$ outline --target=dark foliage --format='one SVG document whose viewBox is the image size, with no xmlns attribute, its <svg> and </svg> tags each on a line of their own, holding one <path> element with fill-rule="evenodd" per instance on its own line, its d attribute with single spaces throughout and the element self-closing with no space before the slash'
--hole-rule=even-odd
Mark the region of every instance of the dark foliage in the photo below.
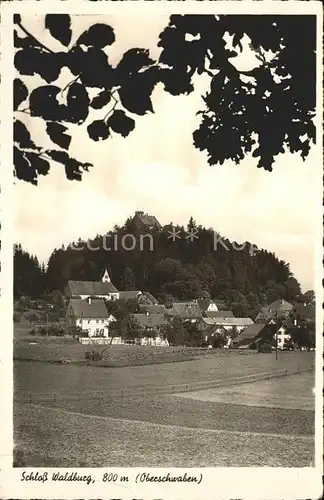
<svg viewBox="0 0 324 500">
<path fill-rule="evenodd" d="M 190 94 L 194 89 L 193 76 L 205 74 L 210 76 L 210 89 L 203 97 L 205 108 L 197 112 L 201 117 L 201 124 L 193 134 L 194 147 L 208 153 L 208 161 L 211 165 L 222 164 L 228 160 L 240 163 L 248 153 L 259 159 L 258 166 L 271 171 L 277 155 L 287 150 L 299 154 L 305 159 L 315 138 L 314 118 L 316 98 L 316 16 L 253 16 L 171 15 L 168 26 L 160 34 L 158 44 L 162 51 L 158 61 L 153 60 L 145 48 L 132 48 L 125 53 L 116 67 L 111 65 L 103 49 L 116 41 L 112 26 L 100 23 L 90 26 L 71 47 L 72 33 L 70 16 L 65 14 L 49 14 L 45 16 L 44 25 L 51 35 L 62 44 L 63 51 L 55 52 L 44 45 L 28 31 L 18 13 L 15 17 L 15 68 L 20 75 L 40 75 L 47 85 L 42 85 L 32 91 L 28 99 L 28 90 L 20 77 L 14 80 L 14 109 L 18 114 L 20 104 L 27 100 L 31 116 L 41 118 L 47 122 L 46 130 L 51 140 L 59 147 L 69 150 L 71 139 L 63 123 L 82 125 L 87 121 L 90 108 L 105 109 L 102 119 L 87 124 L 89 137 L 95 141 L 112 137 L 111 131 L 126 137 L 135 128 L 135 121 L 128 113 L 141 116 L 154 111 L 151 96 L 157 83 L 162 83 L 166 91 L 173 95 Z M 15 172 L 18 178 L 36 184 L 39 175 L 45 175 L 49 169 L 49 161 L 54 159 L 42 147 L 33 145 L 34 155 L 27 158 L 21 134 L 25 134 L 21 126 L 15 127 Z M 232 63 L 232 59 L 243 51 L 242 39 L 245 34 L 251 39 L 251 48 L 259 63 L 251 71 L 239 71 Z M 67 179 L 81 180 L 83 172 L 89 168 L 89 163 L 66 157 L 64 161 L 56 160 L 64 165 Z M 64 88 L 54 85 L 65 66 L 76 77 Z M 229 51 L 223 38 L 225 32 L 233 36 L 233 47 Z M 89 89 L 99 89 L 96 97 L 89 99 Z M 59 97 L 66 95 L 66 105 L 60 102 Z M 37 164 L 37 158 L 42 157 L 42 162 Z M 271 49 L 272 58 L 267 55 Z"/>
<path fill-rule="evenodd" d="M 126 224 L 103 236 L 99 236 L 87 242 L 80 240 L 66 247 L 54 250 L 49 258 L 47 271 L 42 270 L 36 260 L 17 246 L 15 261 L 15 295 L 37 295 L 38 288 L 63 291 L 68 279 L 98 281 L 104 268 L 108 268 L 112 281 L 119 290 L 141 290 L 148 291 L 166 303 L 169 296 L 176 300 L 210 297 L 223 300 L 236 316 L 249 316 L 254 319 L 261 307 L 279 298 L 295 302 L 300 299 L 300 285 L 290 272 L 289 265 L 266 250 L 257 250 L 251 256 L 249 243 L 239 252 L 233 249 L 231 242 L 224 237 L 223 241 L 228 250 L 222 246 L 214 247 L 214 232 L 195 225 L 199 239 L 192 242 L 183 239 L 170 243 L 168 227 L 158 230 L 152 230 L 153 247 L 138 244 L 133 251 L 125 251 L 119 243 L 116 250 L 106 252 L 104 244 L 112 235 L 120 243 L 125 234 L 134 234 L 136 241 L 140 241 L 139 232 L 132 228 L 129 220 Z M 136 304 L 112 301 L 107 305 L 109 312 L 118 318 L 120 311 L 132 312 L 136 311 Z M 185 227 L 176 227 L 177 230 L 184 231 Z M 95 253 L 91 248 L 99 248 Z"/>
</svg>

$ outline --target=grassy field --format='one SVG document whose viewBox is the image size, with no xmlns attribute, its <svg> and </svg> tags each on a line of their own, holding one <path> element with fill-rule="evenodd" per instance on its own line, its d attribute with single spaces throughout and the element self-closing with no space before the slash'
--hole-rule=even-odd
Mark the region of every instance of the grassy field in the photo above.
<svg viewBox="0 0 324 500">
<path fill-rule="evenodd" d="M 15 413 L 14 428 L 16 445 L 23 451 L 25 464 L 29 466 L 101 466 L 105 465 L 124 466 L 237 466 L 241 465 L 296 466 L 310 466 L 313 455 L 314 411 L 307 409 L 255 406 L 236 401 L 233 393 L 231 401 L 196 399 L 187 394 L 183 398 L 171 393 L 158 396 L 129 397 L 117 398 L 107 393 L 99 399 L 92 399 L 92 391 L 155 386 L 206 381 L 247 374 L 265 372 L 282 368 L 310 367 L 314 362 L 314 352 L 281 352 L 276 362 L 274 354 L 234 355 L 235 351 L 223 351 L 221 355 L 214 351 L 212 357 L 174 363 L 170 363 L 122 368 L 102 368 L 80 365 L 65 365 L 20 361 L 14 362 L 16 394 L 55 392 L 67 396 L 65 400 L 58 399 L 55 403 L 44 403 L 40 406 L 15 403 L 14 408 Z M 269 382 L 272 388 L 272 393 L 281 392 L 283 401 L 287 390 L 292 394 L 301 394 L 304 389 L 303 375 L 297 375 L 286 390 L 282 378 L 239 386 L 234 389 L 253 394 L 253 386 L 270 394 Z M 77 392 L 81 392 L 80 400 L 68 399 Z"/>
<path fill-rule="evenodd" d="M 315 385 L 315 380 L 314 373 L 307 372 L 282 378 L 279 380 L 266 380 L 237 386 L 213 389 L 202 390 L 185 394 L 180 394 L 179 396 L 203 401 L 207 401 L 227 403 L 234 403 L 242 405 L 275 408 L 297 409 L 304 410 L 315 410 L 315 394 L 313 390 Z"/>
<path fill-rule="evenodd" d="M 186 420 L 174 419 L 175 415 L 181 415 L 180 408 L 174 413 L 172 407 L 164 405 L 163 424 L 133 420 L 138 407 L 143 409 L 143 405 L 129 407 L 128 412 L 122 411 L 122 418 L 103 417 L 92 415 L 69 412 L 55 408 L 16 404 L 15 409 L 15 443 L 22 452 L 23 461 L 20 466 L 81 467 L 102 467 L 106 466 L 123 467 L 173 467 L 260 466 L 287 466 L 304 467 L 313 465 L 314 449 L 314 439 L 310 434 L 304 435 L 291 434 L 292 429 L 288 424 L 283 430 L 282 425 L 285 421 L 295 422 L 301 417 L 293 412 L 283 414 L 267 412 L 244 415 L 231 405 L 215 407 L 207 428 L 202 426 L 206 420 L 205 408 L 196 408 L 195 414 L 190 414 L 192 406 L 185 409 L 189 427 L 185 427 Z M 268 430 L 256 432 L 257 424 L 263 421 L 271 424 Z M 251 430 L 242 430 L 242 421 L 249 422 Z M 277 434 L 268 431 L 279 429 L 290 432 Z M 143 413 L 147 419 L 147 405 Z M 174 425 L 165 425 L 170 421 Z"/>
<path fill-rule="evenodd" d="M 215 351 L 199 348 L 193 348 L 177 346 L 167 347 L 142 346 L 134 345 L 113 345 L 108 347 L 103 356 L 103 360 L 98 362 L 89 362 L 85 360 L 85 352 L 93 349 L 97 351 L 102 351 L 103 346 L 86 346 L 71 338 L 47 337 L 33 337 L 29 336 L 17 338 L 14 343 L 14 359 L 22 361 L 38 361 L 56 363 L 60 363 L 62 359 L 68 360 L 72 363 L 90 365 L 112 367 L 139 366 L 149 364 L 154 364 L 212 358 L 222 356 L 228 356 L 227 350 L 222 349 Z M 247 351 L 237 350 L 231 352 L 231 356 L 240 356 L 250 354 L 256 354 L 256 351 Z"/>
<path fill-rule="evenodd" d="M 274 353 L 266 354 L 239 354 L 241 351 L 219 349 L 221 350 L 211 350 L 209 357 L 176 363 L 151 364 L 144 366 L 133 366 L 122 368 L 99 368 L 95 366 L 77 365 L 59 365 L 48 363 L 39 363 L 24 361 L 14 361 L 14 380 L 16 392 L 28 392 L 37 393 L 56 392 L 62 395 L 81 392 L 85 393 L 95 391 L 102 391 L 114 389 L 119 390 L 128 387 L 168 386 L 174 384 L 205 382 L 214 380 L 282 369 L 309 368 L 314 362 L 314 352 L 280 352 L 276 361 Z M 158 360 L 161 352 L 155 348 L 149 348 L 150 355 Z M 139 348 L 139 352 L 145 353 L 148 348 Z M 116 346 L 115 353 L 124 346 Z M 160 348 L 167 352 L 169 348 Z"/>
</svg>

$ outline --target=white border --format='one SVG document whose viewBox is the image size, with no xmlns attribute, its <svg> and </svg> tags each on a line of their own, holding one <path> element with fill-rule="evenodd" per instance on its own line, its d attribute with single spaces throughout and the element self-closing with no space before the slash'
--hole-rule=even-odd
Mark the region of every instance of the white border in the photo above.
<svg viewBox="0 0 324 500">
<path fill-rule="evenodd" d="M 33 483 L 20 481 L 21 469 L 12 469 L 12 396 L 13 318 L 12 286 L 13 280 L 12 249 L 13 237 L 12 214 L 14 200 L 12 168 L 12 96 L 13 58 L 12 34 L 13 30 L 12 13 L 66 13 L 83 15 L 112 13 L 122 15 L 126 12 L 142 18 L 154 12 L 161 14 L 189 13 L 236 14 L 306 14 L 317 14 L 317 40 L 318 44 L 317 95 L 318 100 L 316 120 L 317 131 L 318 191 L 313 195 L 318 197 L 319 207 L 322 207 L 322 167 L 323 163 L 322 122 L 323 104 L 322 81 L 323 70 L 322 59 L 322 39 L 323 19 L 321 3 L 313 1 L 307 2 L 290 1 L 284 2 L 253 2 L 249 1 L 239 2 L 168 2 L 164 1 L 146 2 L 141 0 L 134 2 L 102 2 L 68 1 L 64 2 L 48 1 L 38 2 L 26 0 L 1 3 L 1 92 L 0 97 L 1 125 L 1 168 L 0 172 L 1 186 L 0 204 L 1 228 L 1 292 L 0 303 L 2 343 L 1 350 L 2 415 L 1 436 L 1 461 L 0 498 L 131 498 L 200 498 L 205 496 L 211 498 L 247 498 L 252 499 L 269 498 L 288 499 L 321 497 L 322 489 L 323 457 L 322 398 L 323 375 L 322 370 L 323 332 L 322 245 L 322 208 L 318 214 L 318 232 L 314 250 L 316 259 L 315 280 L 316 284 L 317 312 L 316 384 L 317 390 L 315 418 L 316 437 L 315 468 L 249 468 L 155 469 L 149 469 L 150 473 L 162 474 L 167 472 L 178 475 L 186 470 L 188 474 L 204 475 L 204 479 L 200 486 L 188 484 L 140 484 L 130 483 L 124 487 L 98 482 L 90 485 L 67 483 Z M 100 479 L 103 469 L 73 469 Z M 113 468 L 114 472 L 135 476 L 146 469 L 123 469 Z M 40 472 L 51 469 L 31 469 Z M 59 469 L 64 472 L 71 469 Z"/>
</svg>

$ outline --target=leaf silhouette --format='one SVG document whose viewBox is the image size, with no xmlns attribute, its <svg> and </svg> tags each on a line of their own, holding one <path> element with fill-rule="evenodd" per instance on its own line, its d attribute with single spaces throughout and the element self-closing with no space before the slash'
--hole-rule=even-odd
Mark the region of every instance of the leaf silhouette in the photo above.
<svg viewBox="0 0 324 500">
<path fill-rule="evenodd" d="M 112 115 L 108 118 L 107 124 L 113 131 L 123 136 L 124 137 L 128 136 L 130 132 L 134 129 L 135 125 L 135 121 L 131 118 L 126 115 L 124 111 L 120 110 L 115 110 Z"/>
<path fill-rule="evenodd" d="M 65 169 L 66 177 L 70 180 L 82 180 L 82 171 L 88 171 L 89 167 L 92 167 L 93 165 L 89 163 L 83 163 L 71 157 L 64 151 L 49 150 L 45 153 L 55 161 L 64 165 Z"/>
<path fill-rule="evenodd" d="M 149 50 L 143 49 L 135 48 L 129 50 L 125 52 L 116 69 L 117 75 L 118 80 L 122 82 L 123 80 L 131 75 L 136 74 L 143 68 L 151 65 L 155 62 L 149 57 Z"/>
<path fill-rule="evenodd" d="M 92 108 L 96 109 L 100 109 L 102 108 L 110 102 L 111 98 L 111 93 L 109 90 L 105 89 L 98 94 L 98 95 L 93 98 L 90 104 Z"/>
<path fill-rule="evenodd" d="M 47 14 L 45 18 L 45 26 L 53 37 L 61 42 L 64 46 L 68 46 L 70 43 L 72 35 L 71 27 L 71 20 L 69 14 Z"/>
<path fill-rule="evenodd" d="M 140 115 L 144 115 L 149 111 L 154 113 L 150 95 L 151 96 L 156 81 L 155 77 L 156 73 L 149 70 L 134 75 L 127 79 L 118 91 L 122 105 L 130 112 Z"/>
<path fill-rule="evenodd" d="M 25 153 L 21 152 L 17 147 L 14 147 L 13 159 L 14 159 L 15 174 L 18 179 L 22 179 L 35 185 L 37 185 L 37 173 L 35 167 L 34 169 L 27 159 Z"/>
<path fill-rule="evenodd" d="M 61 90 L 58 86 L 48 85 L 46 86 L 41 86 L 33 90 L 31 94 L 29 99 L 31 115 L 40 117 L 47 121 L 52 121 L 57 122 L 63 121 L 68 118 L 67 110 L 66 106 L 60 104 L 57 100 L 57 95 Z"/>
<path fill-rule="evenodd" d="M 51 83 L 57 79 L 61 71 L 62 66 L 65 64 L 65 60 L 66 54 L 62 52 L 56 53 L 55 54 L 49 53 L 38 47 L 27 47 L 26 49 L 20 50 L 15 54 L 14 61 L 15 66 L 20 74 L 32 76 L 36 73 L 40 75 L 47 83 Z"/>
<path fill-rule="evenodd" d="M 50 166 L 48 160 L 45 159 L 40 156 L 39 155 L 32 152 L 25 152 L 26 157 L 30 163 L 31 167 L 40 175 L 45 175 L 49 172 Z"/>
<path fill-rule="evenodd" d="M 109 136 L 109 126 L 102 120 L 94 120 L 87 128 L 88 134 L 91 139 L 95 141 L 104 140 L 108 138 Z"/>
<path fill-rule="evenodd" d="M 37 149 L 34 142 L 31 139 L 30 133 L 29 132 L 25 125 L 19 120 L 15 120 L 14 125 L 14 142 L 15 142 L 22 148 L 24 148 Z"/>
<path fill-rule="evenodd" d="M 14 81 L 14 86 L 13 90 L 14 94 L 14 110 L 18 110 L 17 109 L 22 102 L 28 97 L 28 90 L 24 83 L 18 78 L 17 77 Z"/>
<path fill-rule="evenodd" d="M 87 117 L 89 110 L 89 105 L 90 101 L 88 93 L 85 87 L 81 84 L 77 83 L 73 83 L 69 88 L 67 95 L 67 103 L 68 117 L 68 121 L 72 123 L 77 123 L 82 124 Z"/>
<path fill-rule="evenodd" d="M 76 76 L 79 76 L 82 82 L 86 87 L 111 88 L 114 84 L 113 80 L 114 70 L 108 62 L 108 56 L 100 48 L 94 47 L 89 47 L 87 51 L 85 51 L 79 46 L 74 46 L 67 56 L 68 60 L 67 65 L 72 73 Z"/>
<path fill-rule="evenodd" d="M 99 48 L 104 48 L 105 46 L 112 45 L 115 40 L 115 36 L 113 28 L 108 25 L 99 23 L 92 26 L 87 30 L 83 33 L 81 35 L 77 41 L 77 45 L 82 45 L 91 46 Z"/>
<path fill-rule="evenodd" d="M 63 125 L 59 123 L 55 122 L 47 122 L 46 127 L 46 131 L 52 141 L 59 146 L 65 149 L 68 149 L 70 145 L 71 140 L 71 136 L 68 136 L 70 135 L 64 133 L 64 132 L 69 129 Z"/>
</svg>

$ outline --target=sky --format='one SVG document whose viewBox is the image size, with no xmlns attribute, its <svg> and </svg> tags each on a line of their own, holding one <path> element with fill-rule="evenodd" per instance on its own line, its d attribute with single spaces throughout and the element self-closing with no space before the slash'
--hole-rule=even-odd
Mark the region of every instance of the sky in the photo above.
<svg viewBox="0 0 324 500">
<path fill-rule="evenodd" d="M 314 288 L 314 253 L 317 206 L 318 165 L 313 150 L 305 162 L 298 155 L 286 154 L 278 156 L 272 173 L 256 168 L 256 158 L 248 157 L 239 165 L 228 162 L 222 166 L 208 166 L 207 155 L 194 149 L 192 134 L 199 124 L 198 110 L 203 108 L 202 95 L 208 87 L 208 80 L 198 76 L 195 82 L 195 92 L 187 96 L 171 96 L 159 86 L 153 92 L 152 100 L 155 113 L 136 117 L 136 128 L 126 139 L 116 136 L 100 143 L 89 140 L 85 126 L 71 126 L 72 140 L 69 154 L 79 160 L 93 163 L 95 167 L 84 173 L 82 182 L 67 181 L 62 166 L 53 163 L 50 174 L 40 179 L 37 187 L 16 180 L 14 217 L 16 241 L 42 261 L 46 261 L 54 248 L 81 238 L 87 239 L 111 230 L 115 224 L 121 224 L 138 209 L 154 214 L 161 223 L 186 224 L 191 216 L 200 224 L 213 228 L 224 236 L 237 241 L 249 241 L 272 252 L 290 264 L 290 268 L 305 290 Z M 152 17 L 136 22 L 134 18 L 105 16 L 74 16 L 72 25 L 75 39 L 90 25 L 96 22 L 107 22 L 115 29 L 116 43 L 107 51 L 111 63 L 116 64 L 125 50 L 135 47 L 149 48 L 152 56 L 157 57 L 160 51 L 156 46 L 159 34 L 167 24 L 167 16 Z M 53 51 L 62 47 L 44 31 L 42 17 L 22 16 L 25 27 Z M 50 145 L 42 121 L 24 114 L 20 119 L 26 123 L 31 131 L 33 139 L 45 146 Z M 234 62 L 241 69 L 250 69 L 257 63 L 246 44 L 243 55 Z M 29 89 L 40 84 L 42 79 L 23 78 Z M 69 74 L 63 71 L 59 82 L 72 80 Z M 95 111 L 91 115 L 95 119 L 103 115 Z"/>
</svg>

